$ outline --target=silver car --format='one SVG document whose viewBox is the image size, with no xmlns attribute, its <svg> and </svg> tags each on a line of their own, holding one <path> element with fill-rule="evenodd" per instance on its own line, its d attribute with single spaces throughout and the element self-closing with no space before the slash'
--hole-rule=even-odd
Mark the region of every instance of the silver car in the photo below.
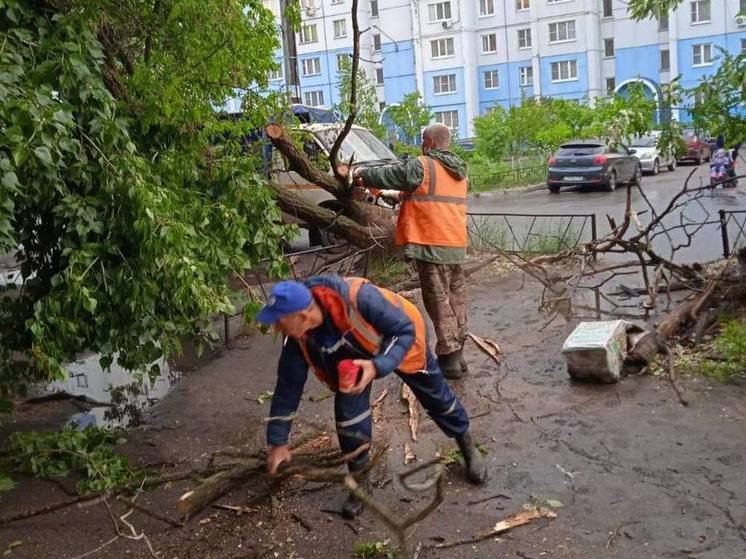
<svg viewBox="0 0 746 559">
<path fill-rule="evenodd" d="M 674 154 L 671 152 L 665 154 L 660 151 L 657 146 L 659 134 L 652 133 L 648 135 L 634 138 L 630 142 L 630 147 L 636 149 L 636 154 L 640 161 L 643 172 L 657 175 L 660 171 L 662 167 L 666 167 L 671 171 L 675 170 L 677 163 Z"/>
</svg>

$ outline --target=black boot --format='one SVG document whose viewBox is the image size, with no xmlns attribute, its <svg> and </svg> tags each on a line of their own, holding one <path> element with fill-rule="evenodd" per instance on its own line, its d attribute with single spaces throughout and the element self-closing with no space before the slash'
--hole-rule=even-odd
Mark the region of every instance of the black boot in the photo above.
<svg viewBox="0 0 746 559">
<path fill-rule="evenodd" d="M 363 511 L 365 506 L 364 503 L 356 498 L 350 493 L 347 497 L 342 505 L 341 512 L 342 517 L 349 520 L 352 520 L 359 516 Z M 367 473 L 358 478 L 357 474 L 355 475 L 360 488 L 367 493 L 369 493 L 369 486 Z"/>
<path fill-rule="evenodd" d="M 463 349 L 458 352 L 459 354 L 459 364 L 463 375 L 468 373 L 468 365 L 466 360 L 463 355 Z"/>
<path fill-rule="evenodd" d="M 487 478 L 487 469 L 486 464 L 480 452 L 475 446 L 472 440 L 470 433 L 468 431 L 456 438 L 457 443 L 465 462 L 467 480 L 471 483 L 477 485 L 483 484 Z"/>
<path fill-rule="evenodd" d="M 440 368 L 445 378 L 450 379 L 457 379 L 462 377 L 464 373 L 461 363 L 462 355 L 461 350 L 449 354 L 436 356 Z"/>
</svg>

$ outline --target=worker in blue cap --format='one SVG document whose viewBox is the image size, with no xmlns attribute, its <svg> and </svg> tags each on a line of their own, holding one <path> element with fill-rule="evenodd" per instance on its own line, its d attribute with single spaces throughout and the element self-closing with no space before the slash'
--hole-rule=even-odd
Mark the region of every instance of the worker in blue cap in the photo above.
<svg viewBox="0 0 746 559">
<path fill-rule="evenodd" d="M 366 483 L 364 475 L 368 468 L 368 452 L 358 450 L 372 440 L 370 396 L 372 381 L 394 372 L 406 383 L 433 420 L 447 436 L 455 438 L 465 462 L 467 479 L 474 484 L 483 484 L 487 477 L 486 464 L 470 438 L 468 414 L 447 383 L 427 343 L 424 319 L 415 306 L 403 297 L 360 278 L 344 278 L 330 275 L 312 277 L 303 282 L 285 281 L 275 284 L 266 306 L 256 316 L 260 323 L 273 324 L 285 337 L 278 368 L 278 378 L 271 405 L 267 431 L 268 454 L 267 465 L 269 473 L 276 473 L 279 465 L 291 459 L 288 443 L 292 420 L 299 405 L 309 369 L 335 393 L 335 417 L 339 444 L 343 453 L 356 456 L 348 462 L 349 470 Z M 363 504 L 349 496 L 342 507 L 342 515 L 352 519 L 362 511 Z M 349 364 L 353 364 L 357 374 L 351 379 L 348 374 Z"/>
</svg>

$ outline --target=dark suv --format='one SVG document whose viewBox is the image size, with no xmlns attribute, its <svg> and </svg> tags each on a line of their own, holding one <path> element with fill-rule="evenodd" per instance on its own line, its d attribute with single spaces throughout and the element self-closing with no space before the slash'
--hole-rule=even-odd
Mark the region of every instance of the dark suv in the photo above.
<svg viewBox="0 0 746 559">
<path fill-rule="evenodd" d="M 611 191 L 615 190 L 618 184 L 630 182 L 634 184 L 640 184 L 642 173 L 640 161 L 635 155 L 636 151 L 620 144 L 610 145 L 601 140 L 582 140 L 563 144 L 558 150 L 548 161 L 547 185 L 551 193 L 558 193 L 562 187 L 578 185 L 591 185 L 602 186 Z"/>
</svg>

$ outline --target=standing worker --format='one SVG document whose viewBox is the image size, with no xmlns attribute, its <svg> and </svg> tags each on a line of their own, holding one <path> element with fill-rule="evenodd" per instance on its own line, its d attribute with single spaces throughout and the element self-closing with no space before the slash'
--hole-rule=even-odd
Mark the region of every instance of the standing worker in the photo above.
<svg viewBox="0 0 746 559">
<path fill-rule="evenodd" d="M 447 378 L 459 378 L 468 371 L 463 349 L 467 334 L 464 263 L 466 258 L 467 239 L 467 198 L 468 182 L 466 166 L 462 159 L 450 151 L 450 131 L 444 124 L 434 124 L 425 129 L 422 138 L 422 156 L 380 167 L 354 169 L 353 176 L 358 185 L 382 190 L 381 197 L 401 202 L 395 239 L 396 245 L 404 245 L 404 257 L 415 260 L 425 307 L 434 325 L 437 338 L 436 352 L 439 365 Z"/>
<path fill-rule="evenodd" d="M 256 315 L 259 322 L 273 325 L 286 337 L 278 364 L 278 378 L 271 405 L 267 431 L 268 454 L 267 465 L 269 473 L 276 473 L 279 465 L 291 458 L 288 441 L 292 421 L 300 402 L 309 369 L 335 393 L 335 417 L 340 448 L 344 454 L 350 454 L 371 441 L 372 427 L 370 396 L 372 381 L 394 372 L 408 385 L 433 420 L 447 436 L 455 438 L 465 461 L 467 480 L 479 485 L 486 480 L 486 464 L 470 438 L 468 414 L 445 380 L 427 344 L 424 320 L 415 306 L 403 297 L 358 278 L 344 279 L 338 276 L 316 276 L 303 282 L 289 281 L 280 282 L 273 289 L 267 305 Z M 369 458 L 367 449 L 350 461 L 348 466 L 351 473 L 367 472 Z M 358 516 L 364 505 L 350 496 L 343 505 L 342 514 L 349 519 Z"/>
</svg>

